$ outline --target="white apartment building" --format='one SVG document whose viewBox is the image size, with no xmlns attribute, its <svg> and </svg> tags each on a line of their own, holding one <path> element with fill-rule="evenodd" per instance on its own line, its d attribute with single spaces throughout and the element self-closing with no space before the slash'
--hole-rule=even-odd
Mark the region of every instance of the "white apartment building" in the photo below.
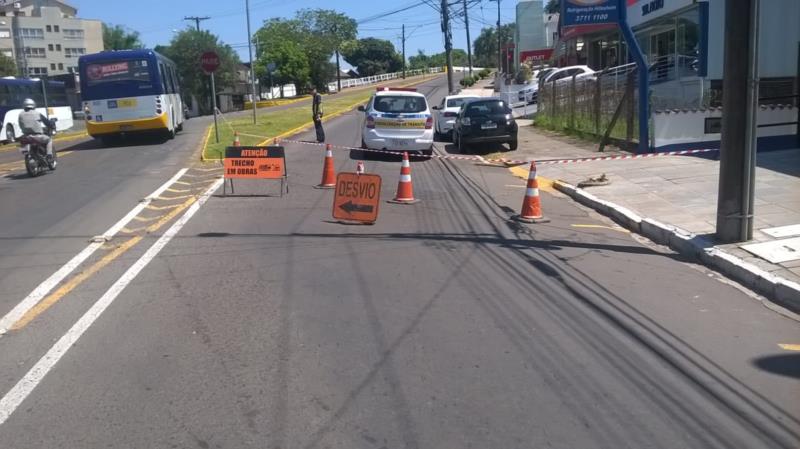
<svg viewBox="0 0 800 449">
<path fill-rule="evenodd" d="M 0 0 L 0 53 L 15 59 L 20 76 L 59 75 L 69 73 L 77 73 L 78 57 L 84 54 L 96 53 L 103 50 L 102 23 L 98 20 L 89 20 L 77 18 L 77 9 L 64 1 L 56 0 Z"/>
</svg>

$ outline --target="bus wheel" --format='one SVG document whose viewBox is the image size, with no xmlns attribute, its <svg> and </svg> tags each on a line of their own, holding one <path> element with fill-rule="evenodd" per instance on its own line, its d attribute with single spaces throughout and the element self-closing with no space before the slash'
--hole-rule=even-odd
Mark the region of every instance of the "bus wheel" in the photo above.
<svg viewBox="0 0 800 449">
<path fill-rule="evenodd" d="M 12 143 L 16 141 L 15 135 L 14 128 L 12 124 L 8 124 L 6 128 L 6 139 L 8 143 Z"/>
</svg>

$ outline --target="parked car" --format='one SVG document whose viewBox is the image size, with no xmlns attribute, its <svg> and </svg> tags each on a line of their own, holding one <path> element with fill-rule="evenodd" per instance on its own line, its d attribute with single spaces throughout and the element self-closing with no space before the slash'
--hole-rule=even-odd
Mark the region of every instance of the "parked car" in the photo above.
<svg viewBox="0 0 800 449">
<path fill-rule="evenodd" d="M 453 130 L 453 141 L 460 153 L 467 153 L 471 145 L 482 143 L 507 143 L 512 151 L 517 149 L 518 143 L 517 137 L 518 127 L 508 103 L 502 99 L 494 97 L 489 97 L 469 101 L 464 103 L 459 111 Z"/>
<path fill-rule="evenodd" d="M 518 92 L 518 101 L 528 103 L 526 104 L 536 103 L 537 99 L 538 88 L 538 84 L 534 84 L 530 86 L 523 89 Z"/>
<path fill-rule="evenodd" d="M 435 128 L 436 136 L 440 137 L 448 134 L 451 135 L 455 119 L 463 103 L 466 101 L 479 98 L 469 95 L 452 95 L 444 97 L 440 104 L 432 107 L 435 117 Z"/>
<path fill-rule="evenodd" d="M 571 66 L 559 68 L 546 74 L 542 80 L 543 83 L 547 83 L 571 77 L 574 75 L 578 75 L 578 76 L 595 73 L 595 71 L 589 67 L 584 65 L 579 65 L 577 66 Z"/>
</svg>

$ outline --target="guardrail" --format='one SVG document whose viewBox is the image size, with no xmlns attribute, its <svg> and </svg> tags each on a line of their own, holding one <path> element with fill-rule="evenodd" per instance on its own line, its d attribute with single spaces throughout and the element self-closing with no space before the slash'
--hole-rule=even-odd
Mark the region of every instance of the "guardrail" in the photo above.
<svg viewBox="0 0 800 449">
<path fill-rule="evenodd" d="M 355 79 L 345 79 L 341 80 L 342 89 L 373 84 L 380 82 L 402 78 L 404 72 L 396 72 Z M 408 70 L 406 72 L 406 76 L 414 76 L 429 73 L 440 73 L 444 70 L 440 67 L 434 67 L 436 68 Z M 337 92 L 337 82 L 328 83 L 328 88 L 329 92 Z"/>
</svg>

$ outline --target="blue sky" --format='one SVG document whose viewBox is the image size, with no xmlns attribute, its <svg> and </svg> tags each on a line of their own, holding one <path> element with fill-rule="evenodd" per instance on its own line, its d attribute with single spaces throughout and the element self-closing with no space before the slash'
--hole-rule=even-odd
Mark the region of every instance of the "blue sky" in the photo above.
<svg viewBox="0 0 800 449">
<path fill-rule="evenodd" d="M 140 32 L 143 42 L 149 47 L 168 43 L 174 31 L 188 26 L 190 22 L 182 20 L 184 16 L 209 16 L 213 18 L 200 23 L 202 28 L 210 30 L 238 51 L 243 61 L 247 60 L 247 37 L 244 0 L 213 1 L 208 0 L 66 0 L 77 8 L 79 17 L 90 19 L 98 19 L 111 24 L 119 24 Z M 443 52 L 443 37 L 440 29 L 438 12 L 425 4 L 391 16 L 359 25 L 359 37 L 376 37 L 391 40 L 399 51 L 400 47 L 401 24 L 405 23 L 408 36 L 406 42 L 406 52 L 408 56 L 415 54 L 419 48 L 429 54 Z M 357 20 L 418 3 L 413 0 L 251 0 L 251 25 L 255 31 L 264 20 L 273 17 L 291 17 L 297 9 L 316 8 L 334 9 L 344 13 Z M 497 3 L 483 0 L 479 4 L 469 9 L 471 38 L 475 39 L 482 27 L 496 24 Z M 466 49 L 465 27 L 463 21 L 456 21 L 453 25 L 454 48 Z M 503 0 L 501 4 L 501 22 L 506 23 L 514 20 L 515 0 Z"/>
</svg>

